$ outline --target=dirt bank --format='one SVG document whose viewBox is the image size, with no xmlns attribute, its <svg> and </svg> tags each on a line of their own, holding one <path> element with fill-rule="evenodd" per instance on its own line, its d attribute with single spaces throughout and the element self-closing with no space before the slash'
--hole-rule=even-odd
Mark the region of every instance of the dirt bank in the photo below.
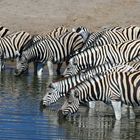
<svg viewBox="0 0 140 140">
<path fill-rule="evenodd" d="M 26 0 L 22 1 L 18 0 L 0 0 L 0 25 L 4 25 L 13 31 L 18 30 L 23 30 L 33 33 L 31 34 L 38 33 L 44 33 L 49 31 L 58 26 L 63 25 L 67 26 L 68 27 L 72 27 L 81 25 L 85 25 L 86 26 L 93 31 L 94 31 L 103 27 L 113 26 L 118 25 L 122 26 L 123 25 L 128 25 L 133 24 L 140 25 L 140 9 L 139 11 L 140 5 L 140 0 L 38 0 Z"/>
</svg>

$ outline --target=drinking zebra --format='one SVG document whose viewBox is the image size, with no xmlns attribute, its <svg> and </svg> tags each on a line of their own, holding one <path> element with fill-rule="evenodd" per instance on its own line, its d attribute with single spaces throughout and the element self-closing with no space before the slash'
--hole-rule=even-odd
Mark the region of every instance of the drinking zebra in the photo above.
<svg viewBox="0 0 140 140">
<path fill-rule="evenodd" d="M 114 70 L 115 71 L 109 72 L 108 72 L 102 75 L 100 74 L 93 77 L 79 84 L 70 90 L 66 95 L 66 100 L 61 108 L 58 112 L 59 117 L 64 117 L 68 115 L 69 114 L 74 113 L 78 110 L 80 101 L 81 102 L 97 101 L 101 101 L 107 104 L 111 103 L 115 113 L 115 118 L 118 120 L 122 119 L 121 118 L 121 103 L 131 106 L 140 105 L 140 71 L 123 72 L 119 72 Z"/>
<path fill-rule="evenodd" d="M 105 64 L 105 66 L 103 65 L 87 71 L 83 73 L 78 74 L 71 77 L 68 77 L 60 79 L 57 81 L 52 82 L 48 87 L 46 91 L 46 93 L 41 102 L 44 107 L 49 106 L 53 103 L 54 103 L 62 97 L 64 97 L 67 92 L 73 87 L 74 87 L 78 84 L 81 83 L 86 80 L 92 77 L 98 73 L 103 73 L 107 71 L 113 71 L 114 69 L 120 71 L 130 71 L 139 70 L 140 68 L 140 62 L 136 60 L 132 60 L 134 61 L 126 63 L 121 63 L 118 65 L 111 65 L 112 68 L 110 68 L 110 64 Z M 92 108 L 94 107 L 94 103 L 90 102 L 89 105 L 90 108 Z M 99 67 L 104 67 L 104 71 L 100 71 L 101 68 Z"/>
<path fill-rule="evenodd" d="M 87 39 L 83 37 L 83 34 L 85 34 L 85 32 L 80 32 L 80 34 L 75 32 L 67 32 L 61 36 L 57 38 L 48 39 L 44 39 L 40 41 L 38 41 L 34 44 L 28 49 L 23 52 L 20 58 L 20 60 L 18 64 L 18 66 L 15 73 L 17 74 L 15 75 L 21 75 L 27 68 L 29 63 L 33 61 L 35 62 L 39 62 L 43 64 L 47 63 L 48 68 L 49 72 L 49 75 L 53 75 L 53 64 L 55 63 L 59 63 L 68 60 L 70 55 L 74 53 L 76 51 L 80 50 L 83 46 L 84 41 Z M 42 72 L 40 73 L 38 73 L 38 75 L 42 74 Z M 87 35 L 88 37 L 88 32 Z"/>
<path fill-rule="evenodd" d="M 2 70 L 4 63 L 3 65 L 4 61 L 4 60 L 9 59 L 13 59 L 17 58 L 17 62 L 18 60 L 18 58 L 21 52 L 27 47 L 28 47 L 29 44 L 32 43 L 32 37 L 29 33 L 22 31 L 18 31 L 20 32 L 15 32 L 8 35 L 2 38 L 0 38 L 0 71 Z"/>
<path fill-rule="evenodd" d="M 116 64 L 124 62 L 128 62 L 135 58 L 140 58 L 137 56 L 140 56 L 140 40 L 132 40 L 123 43 L 117 44 L 110 44 L 106 45 L 103 47 L 101 46 L 93 48 L 94 47 L 87 49 L 86 50 L 74 56 L 69 60 L 69 64 L 65 70 L 63 75 L 66 76 L 74 75 L 78 73 L 79 71 L 90 68 L 91 67 L 95 67 L 104 64 L 108 63 L 112 64 Z"/>
<path fill-rule="evenodd" d="M 67 32 L 68 32 L 68 29 L 66 27 L 62 26 L 58 27 L 54 29 L 49 33 L 43 36 L 44 35 L 34 35 L 33 39 L 33 43 L 35 43 L 40 40 L 45 39 L 57 38 Z M 41 70 L 39 69 L 43 70 L 44 65 L 40 64 L 41 63 L 37 64 L 39 63 L 34 63 L 34 73 L 36 74 L 38 70 Z M 59 76 L 61 72 L 60 71 L 61 67 L 63 63 L 61 63 L 61 62 L 57 64 L 57 66 L 56 71 Z M 66 66 L 68 63 L 69 62 L 66 62 Z"/>
</svg>

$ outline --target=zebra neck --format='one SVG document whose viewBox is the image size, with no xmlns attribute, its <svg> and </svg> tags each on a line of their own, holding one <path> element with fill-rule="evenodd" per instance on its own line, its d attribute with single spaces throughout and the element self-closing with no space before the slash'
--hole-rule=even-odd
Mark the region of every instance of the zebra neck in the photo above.
<svg viewBox="0 0 140 140">
<path fill-rule="evenodd" d="M 54 85 L 55 87 L 60 93 L 64 93 L 67 92 L 72 88 L 86 79 L 87 79 L 87 78 L 86 74 L 82 75 L 75 75 L 71 77 L 66 78 L 60 81 L 53 83 L 53 87 Z"/>
</svg>

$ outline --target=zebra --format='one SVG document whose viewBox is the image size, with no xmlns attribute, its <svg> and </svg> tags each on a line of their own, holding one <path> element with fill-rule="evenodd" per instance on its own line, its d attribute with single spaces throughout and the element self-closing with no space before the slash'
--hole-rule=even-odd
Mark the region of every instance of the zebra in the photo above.
<svg viewBox="0 0 140 140">
<path fill-rule="evenodd" d="M 54 103 L 60 98 L 65 96 L 65 92 L 66 94 L 71 88 L 76 86 L 78 84 L 92 77 L 98 73 L 103 73 L 104 71 L 101 72 L 100 69 L 102 68 L 98 67 L 87 71 L 83 73 L 78 74 L 71 77 L 68 77 L 60 79 L 57 81 L 55 81 L 50 84 L 49 85 L 46 91 L 46 93 L 41 102 L 41 103 L 44 107 L 49 106 L 53 103 Z M 119 71 L 129 71 L 140 70 L 140 62 L 136 60 L 131 61 L 133 62 L 121 63 L 118 65 L 111 65 L 112 68 L 110 68 L 109 64 L 104 65 L 106 66 L 102 66 L 100 67 L 105 67 L 105 72 L 107 71 L 114 71 L 112 70 L 117 69 Z M 94 103 L 90 102 L 89 105 L 90 108 L 92 108 L 94 107 Z"/>
<path fill-rule="evenodd" d="M 93 67 L 108 63 L 112 64 L 116 64 L 124 62 L 128 62 L 135 58 L 140 58 L 140 40 L 133 40 L 125 42 L 118 44 L 112 44 L 104 45 L 104 47 L 101 46 L 93 48 L 89 48 L 82 52 L 74 56 L 69 60 L 69 64 L 66 68 L 63 74 L 65 76 L 75 75 L 77 73 L 82 70 L 86 69 L 90 67 Z"/>
<path fill-rule="evenodd" d="M 108 29 L 104 29 L 100 31 L 96 32 L 89 32 L 90 34 L 87 41 L 81 51 L 82 51 L 88 48 L 93 47 L 101 46 L 109 44 L 117 44 L 130 40 L 140 39 L 140 27 L 139 27 L 135 25 L 131 25 L 126 27 L 122 27 L 116 26 Z M 75 29 L 75 31 L 80 32 L 82 30 L 87 30 L 87 31 L 89 30 L 85 28 L 87 27 L 78 27 L 79 28 Z"/>
<path fill-rule="evenodd" d="M 21 52 L 32 43 L 32 37 L 28 32 L 22 31 L 17 31 L 19 32 L 15 32 L 8 35 L 2 38 L 0 38 L 0 71 L 2 71 L 3 67 L 4 60 L 11 59 L 15 59 L 16 57 L 18 63 L 18 59 Z"/>
<path fill-rule="evenodd" d="M 41 40 L 44 39 L 58 38 L 60 36 L 69 31 L 68 28 L 67 28 L 63 26 L 60 26 L 54 29 L 50 32 L 47 34 L 43 36 L 44 35 L 34 35 L 33 38 L 33 43 L 37 43 L 36 42 Z M 44 65 L 40 64 L 34 63 L 34 70 L 35 68 L 34 73 L 36 74 L 37 73 L 37 69 L 42 69 L 43 70 Z M 61 62 L 57 64 L 57 68 L 56 69 L 57 75 L 60 75 L 60 70 L 63 63 L 61 63 Z M 66 62 L 66 66 L 68 63 L 69 62 Z"/>
<path fill-rule="evenodd" d="M 113 71 L 108 73 L 108 72 L 102 75 L 100 74 L 93 77 L 79 84 L 73 88 L 72 87 L 66 95 L 66 100 L 61 108 L 58 112 L 58 116 L 60 117 L 64 117 L 71 113 L 75 113 L 78 110 L 79 106 L 79 102 L 99 101 L 101 101 L 107 104 L 112 104 L 113 109 L 114 109 L 116 121 L 121 119 L 121 103 L 125 104 L 129 106 L 133 106 L 140 105 L 140 71 L 122 72 L 117 71 Z"/>
<path fill-rule="evenodd" d="M 65 61 L 67 61 L 69 56 L 76 51 L 77 51 L 82 48 L 83 44 L 86 39 L 85 36 L 83 38 L 83 34 L 85 34 L 85 31 L 82 35 L 82 31 L 80 34 L 75 32 L 74 32 L 70 31 L 72 32 L 67 32 L 61 36 L 57 38 L 48 39 L 44 39 L 40 41 L 38 41 L 34 44 L 28 49 L 23 52 L 20 58 L 17 69 L 16 68 L 15 74 L 18 76 L 22 74 L 27 68 L 29 63 L 33 61 L 35 62 L 39 62 L 43 64 L 47 63 L 49 72 L 49 75 L 53 75 L 53 64 L 55 63 L 59 63 Z M 41 75 L 42 73 L 43 72 L 39 72 L 38 75 Z M 87 35 L 88 37 L 88 32 Z"/>
<path fill-rule="evenodd" d="M 0 27 L 0 36 L 1 38 L 9 34 L 10 33 L 9 29 L 5 28 L 7 27 L 1 26 Z"/>
</svg>

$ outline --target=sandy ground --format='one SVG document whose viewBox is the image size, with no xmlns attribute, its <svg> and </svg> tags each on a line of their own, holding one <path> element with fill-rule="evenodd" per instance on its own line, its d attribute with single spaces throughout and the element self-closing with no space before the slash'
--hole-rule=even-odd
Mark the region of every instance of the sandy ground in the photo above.
<svg viewBox="0 0 140 140">
<path fill-rule="evenodd" d="M 37 33 L 39 34 L 46 33 L 52 30 L 52 29 L 61 25 L 64 25 L 69 28 L 78 26 L 82 25 L 88 27 L 90 30 L 95 31 L 101 29 L 99 28 L 114 26 L 118 25 L 121 26 L 131 25 L 134 24 L 139 26 L 140 24 L 140 0 L 23 0 L 0 0 L 0 24 L 5 26 L 11 30 L 12 31 L 17 31 L 22 30 L 30 32 L 31 34 L 35 34 Z"/>
</svg>

